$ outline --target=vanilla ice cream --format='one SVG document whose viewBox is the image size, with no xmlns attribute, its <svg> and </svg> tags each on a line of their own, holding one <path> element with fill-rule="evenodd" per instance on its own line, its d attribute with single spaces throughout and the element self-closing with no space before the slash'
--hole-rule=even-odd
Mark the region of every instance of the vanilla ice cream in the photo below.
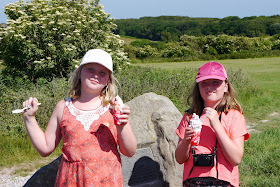
<svg viewBox="0 0 280 187">
<path fill-rule="evenodd" d="M 202 123 L 199 117 L 199 116 L 194 113 L 193 113 L 192 117 L 190 121 L 189 126 L 193 128 L 195 132 L 193 138 L 192 136 L 191 145 L 198 145 L 200 140 L 200 136 L 202 127 Z"/>
<path fill-rule="evenodd" d="M 190 121 L 190 127 L 192 127 L 194 129 L 199 129 L 199 131 L 202 127 L 202 123 L 198 115 L 195 114 L 197 113 L 193 113 L 192 117 Z"/>
<path fill-rule="evenodd" d="M 120 125 L 121 123 L 119 122 L 118 115 L 122 114 L 121 113 L 121 111 L 124 106 L 122 99 L 118 96 L 117 95 L 114 102 L 113 111 L 114 111 L 113 114 L 114 120 L 116 125 Z"/>
</svg>

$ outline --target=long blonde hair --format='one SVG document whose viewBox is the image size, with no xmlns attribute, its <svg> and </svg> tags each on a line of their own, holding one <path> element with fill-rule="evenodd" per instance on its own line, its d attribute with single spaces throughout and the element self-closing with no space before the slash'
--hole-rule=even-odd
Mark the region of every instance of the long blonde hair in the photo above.
<svg viewBox="0 0 280 187">
<path fill-rule="evenodd" d="M 114 99 L 117 94 L 117 88 L 116 83 L 117 81 L 112 72 L 109 73 L 109 78 L 110 80 L 108 84 L 103 88 L 100 94 L 100 97 L 104 106 L 106 106 L 109 104 L 113 105 L 113 103 Z M 76 99 L 80 97 L 81 95 L 81 82 L 80 78 L 81 74 L 81 69 L 82 71 L 83 66 L 81 66 L 75 70 L 71 76 L 70 79 L 69 84 L 70 82 L 70 89 L 68 93 L 69 97 Z"/>
<path fill-rule="evenodd" d="M 225 83 L 228 84 L 228 92 L 225 92 L 223 97 L 215 109 L 218 113 L 222 113 L 223 112 L 227 113 L 229 109 L 235 109 L 243 113 L 243 111 L 241 107 L 236 98 L 235 90 L 234 89 L 231 85 L 227 79 L 226 78 Z M 190 109 L 186 111 L 186 113 L 192 115 L 190 114 L 197 113 L 195 114 L 201 115 L 203 111 L 204 107 L 204 102 L 202 98 L 199 90 L 198 83 L 195 83 L 191 94 L 188 96 L 187 101 L 187 102 L 191 107 Z"/>
</svg>

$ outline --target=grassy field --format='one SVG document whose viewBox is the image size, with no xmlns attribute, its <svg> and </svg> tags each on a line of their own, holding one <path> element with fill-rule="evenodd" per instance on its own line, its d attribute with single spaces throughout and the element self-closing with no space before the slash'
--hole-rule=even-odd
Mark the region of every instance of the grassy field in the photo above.
<svg viewBox="0 0 280 187">
<path fill-rule="evenodd" d="M 242 101 L 242 106 L 245 112 L 244 114 L 246 118 L 247 125 L 252 125 L 257 131 L 250 133 L 250 138 L 245 144 L 245 151 L 242 162 L 239 166 L 240 176 L 240 186 L 279 186 L 280 182 L 280 126 L 280 108 L 279 110 L 280 102 L 280 83 L 278 80 L 280 77 L 280 57 L 274 58 L 243 59 L 231 60 L 219 60 L 218 62 L 222 63 L 227 70 L 238 70 L 240 69 L 254 79 L 263 92 L 260 96 L 246 101 Z M 194 62 L 154 63 L 134 64 L 138 66 L 161 68 L 171 70 L 178 70 L 186 68 L 197 68 L 207 61 L 196 61 Z"/>
<path fill-rule="evenodd" d="M 124 36 L 120 36 L 120 39 L 123 40 L 125 44 L 129 44 L 134 41 L 138 39 L 137 38 Z"/>
<path fill-rule="evenodd" d="M 274 57 L 272 58 L 267 58 L 245 59 L 241 59 L 219 60 L 215 60 L 218 62 L 224 65 L 225 68 L 228 69 L 230 68 L 234 70 L 242 69 L 243 71 L 247 72 L 252 75 L 252 77 L 262 84 L 261 86 L 264 88 L 274 92 L 276 90 L 278 94 L 280 97 L 280 93 L 277 91 L 280 90 L 280 84 L 278 80 L 279 79 L 280 67 L 280 57 Z M 161 68 L 171 70 L 179 70 L 185 68 L 197 68 L 202 65 L 209 61 L 193 61 L 189 62 L 183 62 L 161 63 L 153 63 L 137 64 L 133 64 L 136 65 L 146 67 L 150 67 Z M 271 86 L 272 85 L 275 87 L 271 88 Z"/>
<path fill-rule="evenodd" d="M 235 60 L 225 60 L 217 61 L 223 64 L 231 76 L 231 80 L 235 78 L 235 83 L 242 82 L 238 86 L 250 91 L 250 86 L 255 85 L 260 88 L 257 95 L 253 90 L 243 97 L 246 92 L 242 92 L 241 102 L 246 120 L 246 124 L 258 131 L 252 132 L 249 139 L 245 144 L 245 153 L 242 161 L 239 166 L 240 174 L 240 186 L 279 186 L 280 182 L 279 172 L 280 174 L 280 121 L 279 96 L 280 84 L 278 80 L 280 72 L 280 57 L 278 58 L 243 59 Z M 8 85 L 15 84 L 15 90 L 19 90 L 20 95 L 15 91 L 4 88 L 5 92 L 4 96 L 12 102 L 4 108 L 2 106 L 2 118 L 1 122 L 7 124 L 0 137 L 1 156 L 0 167 L 7 167 L 14 166 L 17 174 L 24 175 L 31 171 L 49 163 L 49 161 L 57 157 L 60 153 L 60 147 L 49 158 L 41 158 L 32 146 L 27 136 L 24 135 L 25 129 L 20 115 L 14 115 L 12 118 L 10 112 L 13 108 L 21 107 L 21 102 L 29 95 L 35 96 L 42 102 L 42 106 L 45 106 L 44 110 L 38 112 L 39 120 L 43 123 L 47 122 L 54 106 L 58 99 L 65 98 L 65 89 L 67 86 L 67 81 L 58 79 L 48 83 L 38 83 L 35 87 L 28 84 L 21 84 L 21 82 L 11 79 Z M 134 93 L 132 88 L 135 87 L 136 93 L 140 94 L 147 87 L 153 87 L 156 93 L 162 88 L 165 94 L 168 89 L 171 94 L 170 97 L 176 95 L 180 101 L 185 100 L 185 93 L 191 88 L 185 85 L 191 82 L 196 72 L 185 68 L 192 68 L 196 69 L 205 62 L 199 61 L 197 62 L 163 63 L 157 63 L 133 64 L 136 66 L 153 67 L 159 69 L 159 71 L 148 71 L 144 69 L 136 67 L 130 69 L 129 72 L 123 71 L 126 75 L 124 80 L 119 79 L 126 89 L 121 89 L 126 95 Z M 233 74 L 232 72 L 240 69 L 241 74 Z M 170 70 L 174 70 L 176 72 L 163 71 L 159 68 Z M 254 81 L 242 81 L 247 79 L 247 75 Z M 183 74 L 178 72 L 184 68 Z M 175 85 L 181 85 L 177 88 L 172 87 Z M 2 99 L 3 103 L 7 103 L 7 100 Z M 240 76 L 246 77 L 241 80 Z M 135 77 L 141 77 L 136 80 Z M 192 75 L 187 78 L 190 73 Z M 10 131 L 6 131 L 9 127 Z M 184 76 L 184 81 L 181 81 Z M 6 135 L 4 131 L 9 134 Z"/>
<path fill-rule="evenodd" d="M 256 98 L 246 103 L 253 106 L 242 106 L 245 108 L 254 108 L 259 111 L 248 111 L 247 117 L 252 121 L 255 117 L 258 121 L 264 118 L 263 114 L 259 116 L 260 113 L 267 115 L 274 112 L 280 112 L 279 105 L 280 107 L 280 83 L 278 80 L 280 77 L 280 57 L 275 57 L 273 58 L 268 58 L 246 59 L 222 60 L 218 61 L 228 70 L 238 70 L 240 69 L 244 72 L 248 73 L 252 78 L 256 80 L 256 84 L 260 84 L 257 86 L 261 87 L 264 92 L 265 98 Z M 155 63 L 133 64 L 139 66 L 148 67 L 161 68 L 171 70 L 178 70 L 186 68 L 193 68 L 198 69 L 198 67 L 202 65 L 208 61 L 193 61 L 189 62 L 184 62 L 162 63 Z"/>
</svg>

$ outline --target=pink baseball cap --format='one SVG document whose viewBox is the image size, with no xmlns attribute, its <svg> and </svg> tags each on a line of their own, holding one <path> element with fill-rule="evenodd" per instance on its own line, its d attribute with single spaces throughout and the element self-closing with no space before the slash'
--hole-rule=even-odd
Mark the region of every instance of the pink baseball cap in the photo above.
<svg viewBox="0 0 280 187">
<path fill-rule="evenodd" d="M 113 72 L 113 65 L 112 58 L 110 54 L 101 49 L 92 49 L 88 51 L 87 52 L 84 56 L 80 64 L 80 66 L 85 65 L 83 64 L 93 63 L 97 63 L 104 66 L 105 67 L 110 71 Z"/>
<path fill-rule="evenodd" d="M 220 63 L 211 61 L 205 64 L 200 67 L 196 77 L 196 81 L 197 83 L 208 79 L 216 79 L 221 80 L 223 81 L 227 79 L 227 74 L 225 69 Z"/>
</svg>

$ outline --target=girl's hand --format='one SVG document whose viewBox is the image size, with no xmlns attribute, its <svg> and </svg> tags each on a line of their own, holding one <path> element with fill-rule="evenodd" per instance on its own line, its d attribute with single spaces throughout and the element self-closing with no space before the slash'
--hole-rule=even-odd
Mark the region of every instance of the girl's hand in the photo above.
<svg viewBox="0 0 280 187">
<path fill-rule="evenodd" d="M 117 131 L 118 137 L 118 142 L 121 153 L 126 156 L 129 157 L 133 156 L 135 154 L 137 146 L 137 142 L 132 130 L 129 120 L 130 110 L 129 106 L 123 105 L 122 110 L 121 108 L 120 114 L 117 115 L 117 121 L 121 123 L 115 123 Z M 114 120 L 115 121 L 116 121 L 116 119 Z"/>
<path fill-rule="evenodd" d="M 24 111 L 23 112 L 23 117 L 28 117 L 35 116 L 36 113 L 38 109 L 38 102 L 37 98 L 34 98 L 30 97 L 29 99 L 23 102 L 23 107 L 27 107 L 29 108 Z"/>
<path fill-rule="evenodd" d="M 213 128 L 219 123 L 220 123 L 219 120 L 219 116 L 216 110 L 212 108 L 208 107 L 206 107 L 205 109 L 204 107 L 203 113 L 207 114 L 207 117 L 210 121 L 210 123 Z"/>
<path fill-rule="evenodd" d="M 175 151 L 175 156 L 176 160 L 179 164 L 183 164 L 184 163 L 189 159 L 190 155 L 191 143 L 190 143 L 192 138 L 194 135 L 194 130 L 190 127 L 186 127 L 185 130 L 184 137 L 183 139 L 179 138 L 178 144 Z"/>
<path fill-rule="evenodd" d="M 190 141 L 194 135 L 194 130 L 190 127 L 186 127 L 185 130 L 184 139 L 182 140 Z"/>
<path fill-rule="evenodd" d="M 120 114 L 117 116 L 115 117 L 117 117 L 119 122 L 122 123 L 119 125 L 126 125 L 129 121 L 128 116 L 129 118 L 130 112 L 131 114 L 130 107 L 125 105 L 124 105 L 122 109 Z"/>
</svg>

